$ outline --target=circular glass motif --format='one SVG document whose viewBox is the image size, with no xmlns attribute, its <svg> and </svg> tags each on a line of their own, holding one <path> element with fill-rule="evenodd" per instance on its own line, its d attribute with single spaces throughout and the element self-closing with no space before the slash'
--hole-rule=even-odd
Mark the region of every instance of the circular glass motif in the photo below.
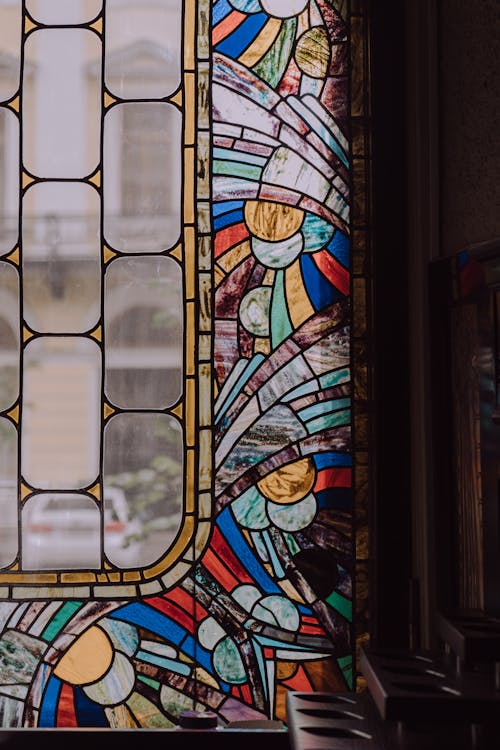
<svg viewBox="0 0 500 750">
<path fill-rule="evenodd" d="M 242 299 L 239 310 L 240 321 L 247 331 L 255 336 L 264 337 L 269 336 L 269 313 L 272 288 L 267 286 L 260 286 L 249 291 Z"/>
</svg>

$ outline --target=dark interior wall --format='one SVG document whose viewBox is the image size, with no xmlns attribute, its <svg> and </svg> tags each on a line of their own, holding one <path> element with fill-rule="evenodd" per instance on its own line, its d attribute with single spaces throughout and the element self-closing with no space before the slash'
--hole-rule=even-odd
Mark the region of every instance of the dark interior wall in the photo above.
<svg viewBox="0 0 500 750">
<path fill-rule="evenodd" d="M 447 256 L 468 245 L 489 240 L 500 235 L 500 77 L 499 72 L 500 50 L 500 2 L 496 0 L 440 0 L 438 24 L 439 62 L 440 178 L 440 202 L 441 252 Z"/>
</svg>

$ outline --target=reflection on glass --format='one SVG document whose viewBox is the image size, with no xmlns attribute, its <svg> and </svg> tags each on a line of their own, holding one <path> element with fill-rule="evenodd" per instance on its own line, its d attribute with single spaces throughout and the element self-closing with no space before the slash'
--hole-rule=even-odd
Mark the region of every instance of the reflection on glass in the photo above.
<svg viewBox="0 0 500 750">
<path fill-rule="evenodd" d="M 133 102 L 115 106 L 106 114 L 104 122 L 104 233 L 106 241 L 114 248 L 126 253 L 158 252 L 172 247 L 178 239 L 180 230 L 181 176 L 181 113 L 172 105 L 160 102 Z"/>
<path fill-rule="evenodd" d="M 34 185 L 28 189 L 23 200 L 22 232 L 23 236 L 23 268 L 24 316 L 28 325 L 36 331 L 57 333 L 62 332 L 81 332 L 91 329 L 97 324 L 99 316 L 100 287 L 99 199 L 95 190 L 87 184 L 67 182 L 47 182 Z"/>
<path fill-rule="evenodd" d="M 105 391 L 108 398 L 112 403 L 122 408 L 164 408 L 176 402 L 181 394 L 182 380 L 183 350 L 182 345 L 183 329 L 182 282 L 180 267 L 173 259 L 164 257 L 119 258 L 112 262 L 108 268 L 105 280 L 105 331 L 106 353 Z"/>
<path fill-rule="evenodd" d="M 102 0 L 71 0 L 26 0 L 26 6 L 28 11 L 34 19 L 42 23 L 53 25 L 72 24 L 78 24 L 87 22 L 93 20 L 98 14 L 102 7 Z"/>
<path fill-rule="evenodd" d="M 180 426 L 174 418 L 164 414 L 122 413 L 111 418 L 104 431 L 104 482 L 105 514 L 104 548 L 107 556 L 114 565 L 126 567 L 145 566 L 157 560 L 172 544 L 180 525 L 181 517 L 183 482 L 183 460 L 182 437 Z M 128 524 L 126 539 L 123 538 L 123 524 Z M 115 534 L 122 534 L 122 542 Z"/>
<path fill-rule="evenodd" d="M 19 126 L 18 121 L 14 113 L 6 109 L 0 109 L 0 255 L 6 254 L 14 248 L 18 238 L 18 230 L 19 168 Z"/>
<path fill-rule="evenodd" d="M 13 563 L 18 550 L 18 536 L 17 471 L 17 432 L 13 424 L 6 419 L 0 417 L 0 545 L 0 568 Z"/>
<path fill-rule="evenodd" d="M 95 502 L 85 495 L 68 493 L 46 493 L 35 495 L 27 500 L 22 511 L 22 570 L 44 570 L 56 568 L 81 569 L 96 568 L 100 567 L 100 512 Z"/>
<path fill-rule="evenodd" d="M 17 271 L 8 263 L 0 262 L 0 410 L 8 409 L 18 399 L 19 385 L 19 281 Z"/>
<path fill-rule="evenodd" d="M 153 3 L 146 3 L 142 0 L 108 0 L 106 6 L 106 44 L 105 81 L 108 88 L 113 94 L 122 99 L 161 98 L 173 93 L 180 82 L 182 0 L 157 0 Z"/>
<path fill-rule="evenodd" d="M 16 92 L 19 86 L 20 60 L 19 44 L 21 37 L 22 6 L 20 2 L 2 3 L 0 9 L 0 101 L 9 100 Z"/>
<path fill-rule="evenodd" d="M 95 342 L 83 337 L 50 337 L 46 336 L 29 342 L 25 350 L 24 361 L 23 405 L 21 431 L 22 437 L 21 452 L 21 473 L 32 486 L 47 489 L 73 489 L 85 487 L 96 480 L 99 464 L 99 451 L 101 356 L 99 348 Z"/>
<path fill-rule="evenodd" d="M 23 148 L 24 160 L 27 170 L 35 175 L 47 178 L 83 178 L 95 170 L 99 161 L 99 119 L 101 108 L 100 71 L 102 44 L 95 33 L 83 29 L 43 29 L 32 33 L 25 43 L 25 66 L 31 66 L 36 72 L 36 87 L 23 85 Z"/>
</svg>

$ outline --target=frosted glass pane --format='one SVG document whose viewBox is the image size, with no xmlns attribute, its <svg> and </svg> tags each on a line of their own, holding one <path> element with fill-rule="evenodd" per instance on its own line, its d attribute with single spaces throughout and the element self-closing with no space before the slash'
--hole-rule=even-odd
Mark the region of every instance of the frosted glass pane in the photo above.
<svg viewBox="0 0 500 750">
<path fill-rule="evenodd" d="M 108 267 L 105 283 L 105 360 L 106 364 L 105 391 L 108 398 L 112 403 L 122 408 L 164 408 L 176 402 L 181 394 L 183 362 L 183 324 L 182 279 L 180 267 L 172 258 L 160 257 L 118 258 Z"/>
<path fill-rule="evenodd" d="M 183 460 L 182 437 L 180 426 L 174 418 L 164 414 L 124 413 L 111 418 L 104 431 L 104 489 L 106 517 L 104 535 L 104 551 L 112 564 L 125 567 L 140 567 L 154 562 L 170 547 L 180 527 L 183 485 Z M 119 540 L 115 534 L 122 532 L 121 523 L 129 523 L 129 546 Z M 116 516 L 116 529 L 112 528 L 112 510 Z M 118 506 L 123 506 L 122 515 L 118 517 Z M 120 504 L 115 503 L 117 494 L 121 500 Z"/>
<path fill-rule="evenodd" d="M 178 241 L 180 230 L 181 181 L 181 114 L 175 107 L 167 103 L 147 102 L 133 103 L 114 106 L 106 115 L 104 123 L 104 234 L 106 242 L 113 248 L 127 253 L 158 252 L 172 247 Z"/>
<path fill-rule="evenodd" d="M 19 123 L 14 113 L 6 109 L 0 109 L 0 254 L 4 255 L 13 249 L 18 240 L 19 188 Z"/>
<path fill-rule="evenodd" d="M 35 331 L 54 333 L 67 332 L 82 332 L 96 327 L 99 317 L 100 295 L 100 243 L 99 239 L 100 203 L 96 191 L 87 184 L 66 182 L 45 182 L 33 186 L 28 189 L 23 200 L 23 270 L 24 316 L 28 325 Z"/>
<path fill-rule="evenodd" d="M 18 545 L 18 509 L 17 462 L 17 432 L 13 424 L 6 419 L 0 417 L 0 552 L 0 566 L 3 567 L 12 563 L 17 553 Z"/>
<path fill-rule="evenodd" d="M 20 52 L 21 34 L 22 4 L 19 0 L 0 7 L 0 101 L 6 101 L 13 97 L 19 87 L 20 69 Z"/>
<path fill-rule="evenodd" d="M 27 570 L 43 570 L 55 568 L 84 569 L 100 567 L 100 513 L 95 501 L 85 495 L 70 493 L 46 493 L 35 495 L 27 500 L 22 512 L 22 569 Z"/>
<path fill-rule="evenodd" d="M 45 178 L 82 178 L 96 170 L 99 160 L 99 120 L 101 108 L 100 70 L 102 44 L 93 32 L 81 29 L 45 29 L 32 33 L 27 39 L 25 47 L 25 66 L 31 66 L 36 72 L 36 86 L 23 85 L 23 149 L 25 165 L 29 172 Z"/>
<path fill-rule="evenodd" d="M 19 391 L 19 280 L 17 270 L 7 263 L 0 261 L 0 410 L 6 410 L 17 400 Z"/>
<path fill-rule="evenodd" d="M 21 473 L 32 486 L 47 489 L 71 489 L 82 488 L 96 481 L 99 464 L 99 448 L 101 360 L 101 353 L 96 343 L 82 337 L 43 337 L 29 342 L 25 350 L 23 394 Z"/>
<path fill-rule="evenodd" d="M 142 0 L 108 0 L 106 7 L 106 46 L 105 81 L 109 90 L 118 97 L 124 99 L 162 98 L 174 92 L 180 83 L 182 0 L 158 0 L 153 3 L 146 3 Z"/>
<path fill-rule="evenodd" d="M 26 0 L 26 6 L 28 11 L 34 19 L 42 23 L 55 25 L 84 23 L 92 20 L 98 15 L 102 8 L 102 0 Z"/>
</svg>

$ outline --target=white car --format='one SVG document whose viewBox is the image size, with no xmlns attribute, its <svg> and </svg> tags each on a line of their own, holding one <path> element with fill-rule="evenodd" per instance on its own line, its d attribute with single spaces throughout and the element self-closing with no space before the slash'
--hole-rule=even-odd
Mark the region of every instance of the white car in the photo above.
<svg viewBox="0 0 500 750">
<path fill-rule="evenodd" d="M 22 545 L 21 558 L 23 570 L 73 569 L 98 569 L 102 567 L 101 548 L 111 564 L 121 567 L 132 568 L 141 566 L 141 523 L 129 517 L 129 510 L 124 493 L 118 488 L 107 488 L 105 493 L 103 533 L 101 538 L 101 519 L 98 506 L 91 498 L 80 493 L 58 493 L 52 492 L 35 495 L 27 501 L 22 513 Z"/>
</svg>

